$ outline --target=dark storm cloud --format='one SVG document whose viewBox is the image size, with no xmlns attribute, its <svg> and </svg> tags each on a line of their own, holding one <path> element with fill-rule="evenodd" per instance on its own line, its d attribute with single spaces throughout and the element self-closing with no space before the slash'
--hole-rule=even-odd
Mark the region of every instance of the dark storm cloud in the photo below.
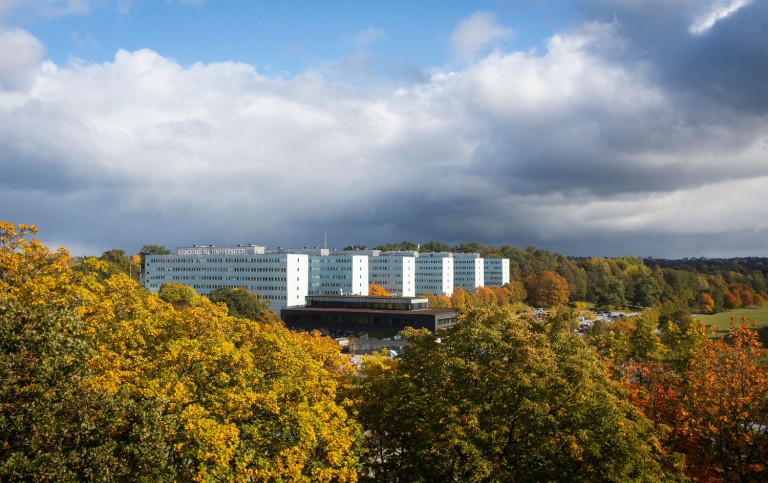
<svg viewBox="0 0 768 483">
<path fill-rule="evenodd" d="M 699 32 L 696 27 L 714 9 L 727 7 L 729 2 L 701 1 L 647 1 L 585 0 L 579 3 L 588 16 L 620 24 L 622 33 L 630 42 L 632 56 L 652 63 L 658 76 L 658 81 L 670 89 L 676 89 L 680 96 L 694 94 L 738 110 L 764 114 L 768 111 L 768 2 L 760 1 L 747 4 Z"/>
</svg>

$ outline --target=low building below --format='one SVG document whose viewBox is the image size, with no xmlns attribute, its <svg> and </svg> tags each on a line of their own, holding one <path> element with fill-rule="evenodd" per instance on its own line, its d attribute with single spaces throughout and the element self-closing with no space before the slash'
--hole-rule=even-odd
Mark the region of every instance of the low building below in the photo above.
<svg viewBox="0 0 768 483">
<path fill-rule="evenodd" d="M 287 328 L 297 330 L 317 330 L 324 334 L 334 338 L 346 338 L 353 342 L 350 347 L 367 345 L 372 348 L 380 346 L 389 348 L 407 346 L 406 341 L 399 342 L 398 333 L 407 327 L 418 329 L 425 328 L 434 333 L 441 328 L 448 328 L 456 323 L 456 313 L 453 309 L 437 308 L 428 308 L 428 298 L 418 297 L 387 297 L 324 295 L 311 295 L 306 297 L 306 307 L 282 309 L 281 317 Z M 373 340 L 385 342 L 379 344 Z M 366 339 L 371 343 L 365 344 Z"/>
</svg>

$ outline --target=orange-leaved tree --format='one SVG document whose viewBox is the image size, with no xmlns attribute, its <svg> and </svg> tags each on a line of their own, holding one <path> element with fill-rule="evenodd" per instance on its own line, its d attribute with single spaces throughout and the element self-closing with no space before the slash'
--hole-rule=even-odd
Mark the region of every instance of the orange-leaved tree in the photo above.
<svg viewBox="0 0 768 483">
<path fill-rule="evenodd" d="M 524 279 L 525 287 L 527 291 L 529 303 L 535 306 L 546 307 L 552 307 L 562 305 L 568 302 L 570 295 L 567 281 L 555 271 L 545 270 L 537 274 L 531 274 Z"/>
<path fill-rule="evenodd" d="M 379 285 L 373 284 L 369 284 L 369 296 L 391 296 L 391 294 L 383 287 Z"/>
</svg>

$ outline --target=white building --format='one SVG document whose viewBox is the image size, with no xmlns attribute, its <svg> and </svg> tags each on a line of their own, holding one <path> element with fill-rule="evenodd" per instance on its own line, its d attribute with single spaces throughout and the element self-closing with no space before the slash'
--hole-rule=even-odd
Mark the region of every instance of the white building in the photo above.
<svg viewBox="0 0 768 483">
<path fill-rule="evenodd" d="M 502 286 L 510 282 L 510 278 L 509 259 L 495 258 L 486 258 L 484 261 L 484 286 Z"/>
<path fill-rule="evenodd" d="M 466 291 L 472 291 L 478 287 L 483 286 L 484 282 L 484 260 L 478 253 L 455 253 L 453 256 L 453 263 L 454 285 L 459 286 Z"/>
<path fill-rule="evenodd" d="M 373 255 L 368 258 L 370 281 L 371 284 L 379 285 L 385 289 L 393 296 L 410 297 L 416 296 L 416 261 L 418 256 L 418 252 L 408 251 L 393 251 L 391 252 L 383 252 Z"/>
<path fill-rule="evenodd" d="M 368 295 L 369 271 L 368 256 L 362 255 L 347 255 L 334 252 L 329 255 L 309 255 L 309 280 L 308 295 L 331 295 L 335 294 L 354 295 Z"/>
<path fill-rule="evenodd" d="M 278 313 L 285 307 L 303 306 L 308 290 L 308 255 L 288 253 L 268 253 L 264 247 L 251 245 L 232 247 L 201 247 L 177 248 L 174 255 L 147 255 L 145 261 L 145 287 L 152 292 L 157 292 L 163 283 L 172 282 L 189 285 L 202 295 L 207 295 L 212 291 L 220 287 L 241 288 L 263 296 L 270 301 L 270 308 Z"/>
<path fill-rule="evenodd" d="M 445 294 L 449 295 L 453 292 L 454 282 L 454 261 L 452 253 L 420 253 L 416 260 L 416 293 L 421 294 L 427 292 L 437 295 Z"/>
<path fill-rule="evenodd" d="M 261 294 L 271 302 L 270 308 L 278 312 L 285 307 L 303 306 L 307 295 L 340 294 L 368 295 L 368 284 L 380 285 L 394 296 L 411 297 L 427 292 L 437 295 L 444 293 L 450 295 L 457 284 L 468 292 L 480 286 L 501 286 L 509 282 L 509 259 L 483 259 L 478 254 L 422 253 L 411 251 L 381 252 L 377 250 L 339 251 L 316 247 L 268 249 L 259 245 L 238 246 L 233 247 L 196 246 L 176 249 L 174 255 L 147 255 L 145 264 L 144 286 L 155 293 L 164 282 L 182 283 L 190 286 L 203 296 L 220 287 L 243 288 L 256 294 Z"/>
</svg>

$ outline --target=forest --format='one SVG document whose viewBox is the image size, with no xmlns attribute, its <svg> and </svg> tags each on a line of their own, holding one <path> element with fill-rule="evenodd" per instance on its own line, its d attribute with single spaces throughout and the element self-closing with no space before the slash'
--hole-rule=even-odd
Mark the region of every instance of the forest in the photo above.
<svg viewBox="0 0 768 483">
<path fill-rule="evenodd" d="M 713 339 L 705 326 L 685 310 L 701 310 L 703 293 L 711 298 L 702 311 L 721 310 L 731 303 L 756 305 L 765 300 L 764 273 L 752 266 L 699 272 L 692 267 L 654 265 L 649 268 L 641 259 L 572 259 L 530 247 L 471 250 L 512 259 L 513 280 L 503 288 L 435 297 L 432 303 L 452 303 L 460 315 L 456 326 L 437 334 L 409 329 L 402 334 L 413 345 L 397 358 L 375 353 L 354 366 L 334 341 L 317 333 L 290 332 L 257 296 L 237 289 L 206 298 L 178 286 L 166 287 L 161 294 L 150 294 L 134 280 L 142 259 L 115 249 L 100 256 L 73 261 L 65 249 L 49 250 L 36 239 L 36 227 L 0 222 L 0 480 L 4 481 L 357 482 L 647 481 L 768 482 L 768 369 L 765 350 L 747 321 L 734 320 L 726 336 Z M 593 325 L 585 335 L 574 334 L 577 312 L 586 302 L 613 307 L 632 305 L 645 307 L 637 317 Z M 552 308 L 542 317 L 521 310 L 523 301 Z"/>
<path fill-rule="evenodd" d="M 374 247 L 382 251 L 403 250 L 418 250 L 422 252 L 478 253 L 485 258 L 510 258 L 510 286 L 505 287 L 505 293 L 491 288 L 495 294 L 482 290 L 464 297 L 494 298 L 500 303 L 524 303 L 539 307 L 555 306 L 563 303 L 590 302 L 597 308 L 606 310 L 630 307 L 643 308 L 662 303 L 666 313 L 683 310 L 693 313 L 714 313 L 746 307 L 762 307 L 768 299 L 768 283 L 765 276 L 768 271 L 768 259 L 753 257 L 726 259 L 685 259 L 681 260 L 645 259 L 629 256 L 614 258 L 578 258 L 550 252 L 531 246 L 521 249 L 510 246 L 492 247 L 473 242 L 452 246 L 436 241 L 420 244 L 405 241 Z M 444 298 L 433 303 L 444 306 L 448 303 Z M 365 249 L 358 244 L 345 249 Z"/>
</svg>

